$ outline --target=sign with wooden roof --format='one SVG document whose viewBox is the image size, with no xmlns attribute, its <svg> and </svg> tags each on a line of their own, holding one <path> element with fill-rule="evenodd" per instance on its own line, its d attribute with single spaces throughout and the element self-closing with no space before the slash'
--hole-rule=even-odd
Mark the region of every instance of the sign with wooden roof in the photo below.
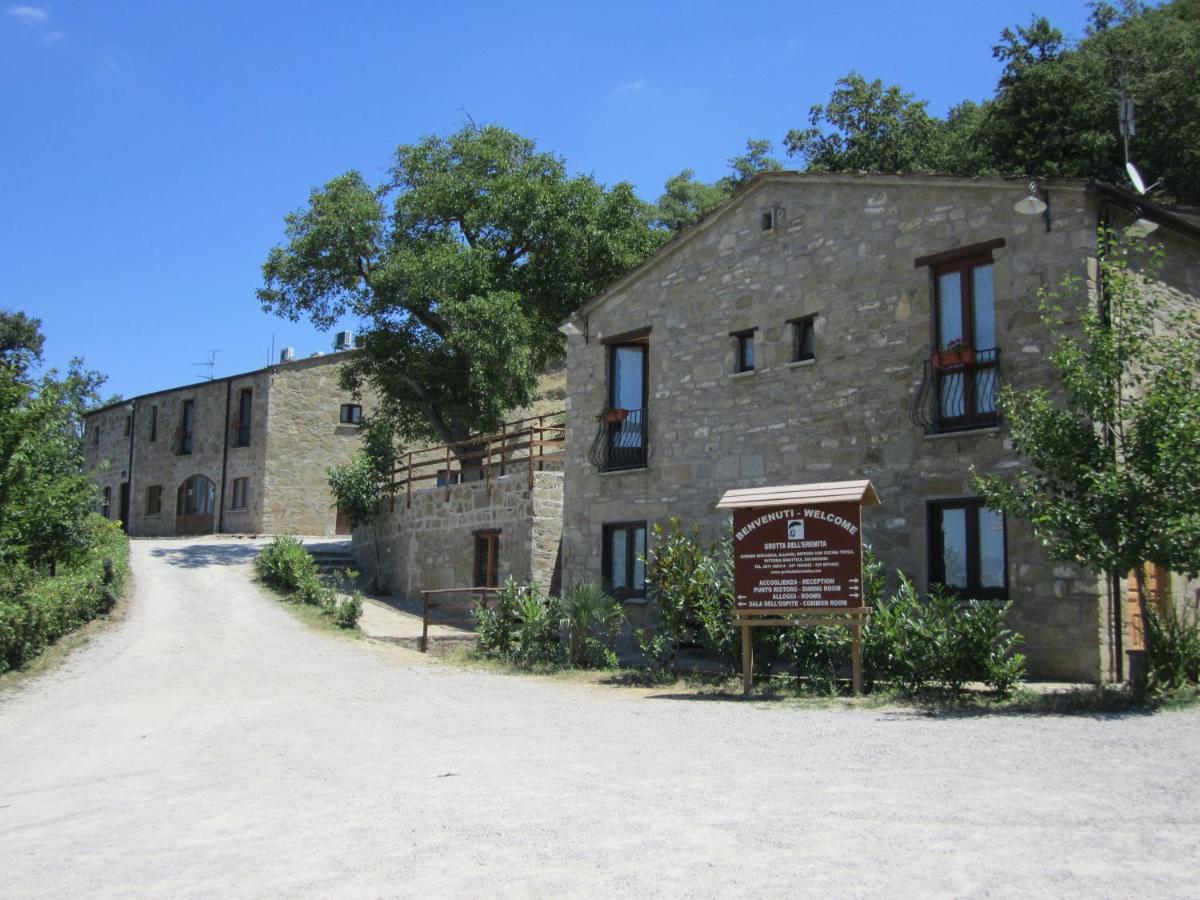
<svg viewBox="0 0 1200 900">
<path fill-rule="evenodd" d="M 718 509 L 768 508 L 788 506 L 796 504 L 810 504 L 852 502 L 861 505 L 878 505 L 880 501 L 870 481 L 862 480 L 727 490 L 716 505 Z"/>
<path fill-rule="evenodd" d="M 861 507 L 881 502 L 869 480 L 729 490 L 716 505 L 733 512 L 734 617 L 742 631 L 744 692 L 751 690 L 753 645 L 749 634 L 753 626 L 840 625 L 850 628 L 852 640 L 852 678 L 855 694 L 861 690 L 861 626 L 870 611 L 863 596 Z"/>
</svg>

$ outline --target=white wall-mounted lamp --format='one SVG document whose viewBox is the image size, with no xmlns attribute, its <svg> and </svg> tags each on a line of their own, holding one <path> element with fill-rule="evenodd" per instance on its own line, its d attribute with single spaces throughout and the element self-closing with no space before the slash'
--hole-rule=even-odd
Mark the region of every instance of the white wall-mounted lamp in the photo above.
<svg viewBox="0 0 1200 900">
<path fill-rule="evenodd" d="M 1049 206 L 1039 197 L 1040 187 L 1036 180 L 1030 180 L 1028 187 L 1028 194 L 1016 203 L 1013 208 L 1017 212 L 1023 215 L 1037 215 L 1045 213 Z"/>
<path fill-rule="evenodd" d="M 573 313 L 566 321 L 559 325 L 558 330 L 567 337 L 576 336 L 582 334 L 585 338 L 585 344 L 588 338 L 588 320 L 586 316 L 581 317 Z"/>
</svg>

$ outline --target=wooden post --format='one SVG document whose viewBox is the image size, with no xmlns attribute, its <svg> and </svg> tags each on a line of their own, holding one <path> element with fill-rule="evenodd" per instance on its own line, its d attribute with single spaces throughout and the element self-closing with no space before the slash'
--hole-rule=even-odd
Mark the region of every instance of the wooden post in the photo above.
<svg viewBox="0 0 1200 900">
<path fill-rule="evenodd" d="M 506 441 L 506 424 L 502 422 L 501 429 L 500 465 L 500 476 L 503 477 L 506 473 L 506 463 L 505 459 Z"/>
<path fill-rule="evenodd" d="M 445 469 L 445 502 L 448 502 L 450 496 L 451 480 L 450 476 L 451 454 L 450 444 L 446 444 Z"/>
<path fill-rule="evenodd" d="M 538 467 L 538 471 L 544 471 L 544 463 L 542 458 L 544 455 L 544 449 L 542 445 L 544 426 L 544 415 L 538 418 L 538 454 L 539 458 Z"/>
<path fill-rule="evenodd" d="M 407 455 L 406 482 L 406 508 L 411 508 L 412 482 L 412 454 L 411 450 Z"/>
<path fill-rule="evenodd" d="M 855 616 L 850 625 L 852 641 L 852 689 L 854 696 L 862 696 L 862 620 L 860 616 Z"/>
<path fill-rule="evenodd" d="M 751 627 L 746 620 L 742 620 L 741 626 L 742 636 L 743 678 L 743 696 L 749 696 L 752 691 L 753 651 L 753 643 Z"/>
<path fill-rule="evenodd" d="M 423 613 L 422 617 L 423 621 L 422 635 L 419 648 L 421 652 L 426 652 L 428 640 L 429 613 L 428 596 L 428 591 L 422 591 L 422 603 Z"/>
<path fill-rule="evenodd" d="M 527 463 L 528 471 L 528 485 L 531 489 L 534 483 L 533 448 L 533 440 L 534 428 L 531 424 L 528 429 Z"/>
<path fill-rule="evenodd" d="M 492 438 L 488 437 L 487 444 L 485 462 L 486 487 L 487 495 L 490 499 L 492 490 L 491 485 L 491 468 L 492 446 Z"/>
</svg>

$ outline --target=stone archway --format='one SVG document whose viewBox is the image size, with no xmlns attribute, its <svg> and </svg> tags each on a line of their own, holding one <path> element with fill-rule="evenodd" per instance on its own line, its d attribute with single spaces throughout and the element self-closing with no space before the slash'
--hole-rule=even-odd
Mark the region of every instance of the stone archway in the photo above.
<svg viewBox="0 0 1200 900">
<path fill-rule="evenodd" d="M 187 477 L 180 485 L 177 492 L 175 531 L 176 536 L 209 534 L 214 532 L 215 486 L 213 482 L 201 473 Z"/>
</svg>

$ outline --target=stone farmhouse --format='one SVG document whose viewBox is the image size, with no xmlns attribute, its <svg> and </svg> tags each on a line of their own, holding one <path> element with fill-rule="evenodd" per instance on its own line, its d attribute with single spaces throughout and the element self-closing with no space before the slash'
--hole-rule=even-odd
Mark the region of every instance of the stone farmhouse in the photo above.
<svg viewBox="0 0 1200 900">
<path fill-rule="evenodd" d="M 339 368 L 351 351 L 349 332 L 342 332 L 337 352 L 295 360 L 290 350 L 282 351 L 280 363 L 247 373 L 146 394 L 98 408 L 87 415 L 85 426 L 86 461 L 101 490 L 101 513 L 122 522 L 132 536 L 162 536 L 219 533 L 288 533 L 308 535 L 349 534 L 349 522 L 335 510 L 325 470 L 347 462 L 359 444 L 358 423 L 372 400 L 351 398 L 339 385 Z"/>
<path fill-rule="evenodd" d="M 972 486 L 971 471 L 1005 473 L 1021 465 L 996 408 L 997 389 L 1052 384 L 1047 333 L 1038 315 L 1037 290 L 1077 273 L 1096 294 L 1097 225 L 1136 226 L 1165 246 L 1167 263 L 1156 288 L 1200 316 L 1200 230 L 1197 221 L 1108 184 L 1049 180 L 1036 187 L 1047 209 L 1013 209 L 1028 193 L 1025 179 L 780 173 L 761 174 L 732 200 L 678 237 L 563 323 L 568 339 L 562 583 L 602 577 L 625 602 L 635 628 L 646 613 L 644 555 L 656 524 L 676 515 L 714 541 L 728 529 L 726 514 L 713 508 L 726 489 L 870 478 L 883 503 L 864 510 L 864 537 L 887 564 L 911 574 L 921 587 L 944 582 L 973 597 L 1013 600 L 1012 625 L 1024 634 L 1031 675 L 1094 682 L 1118 672 L 1120 649 L 1133 641 L 1123 588 L 1073 565 L 1049 561 L 1027 526 L 983 507 Z M 1185 578 L 1156 573 L 1162 590 L 1196 591 Z"/>
</svg>

